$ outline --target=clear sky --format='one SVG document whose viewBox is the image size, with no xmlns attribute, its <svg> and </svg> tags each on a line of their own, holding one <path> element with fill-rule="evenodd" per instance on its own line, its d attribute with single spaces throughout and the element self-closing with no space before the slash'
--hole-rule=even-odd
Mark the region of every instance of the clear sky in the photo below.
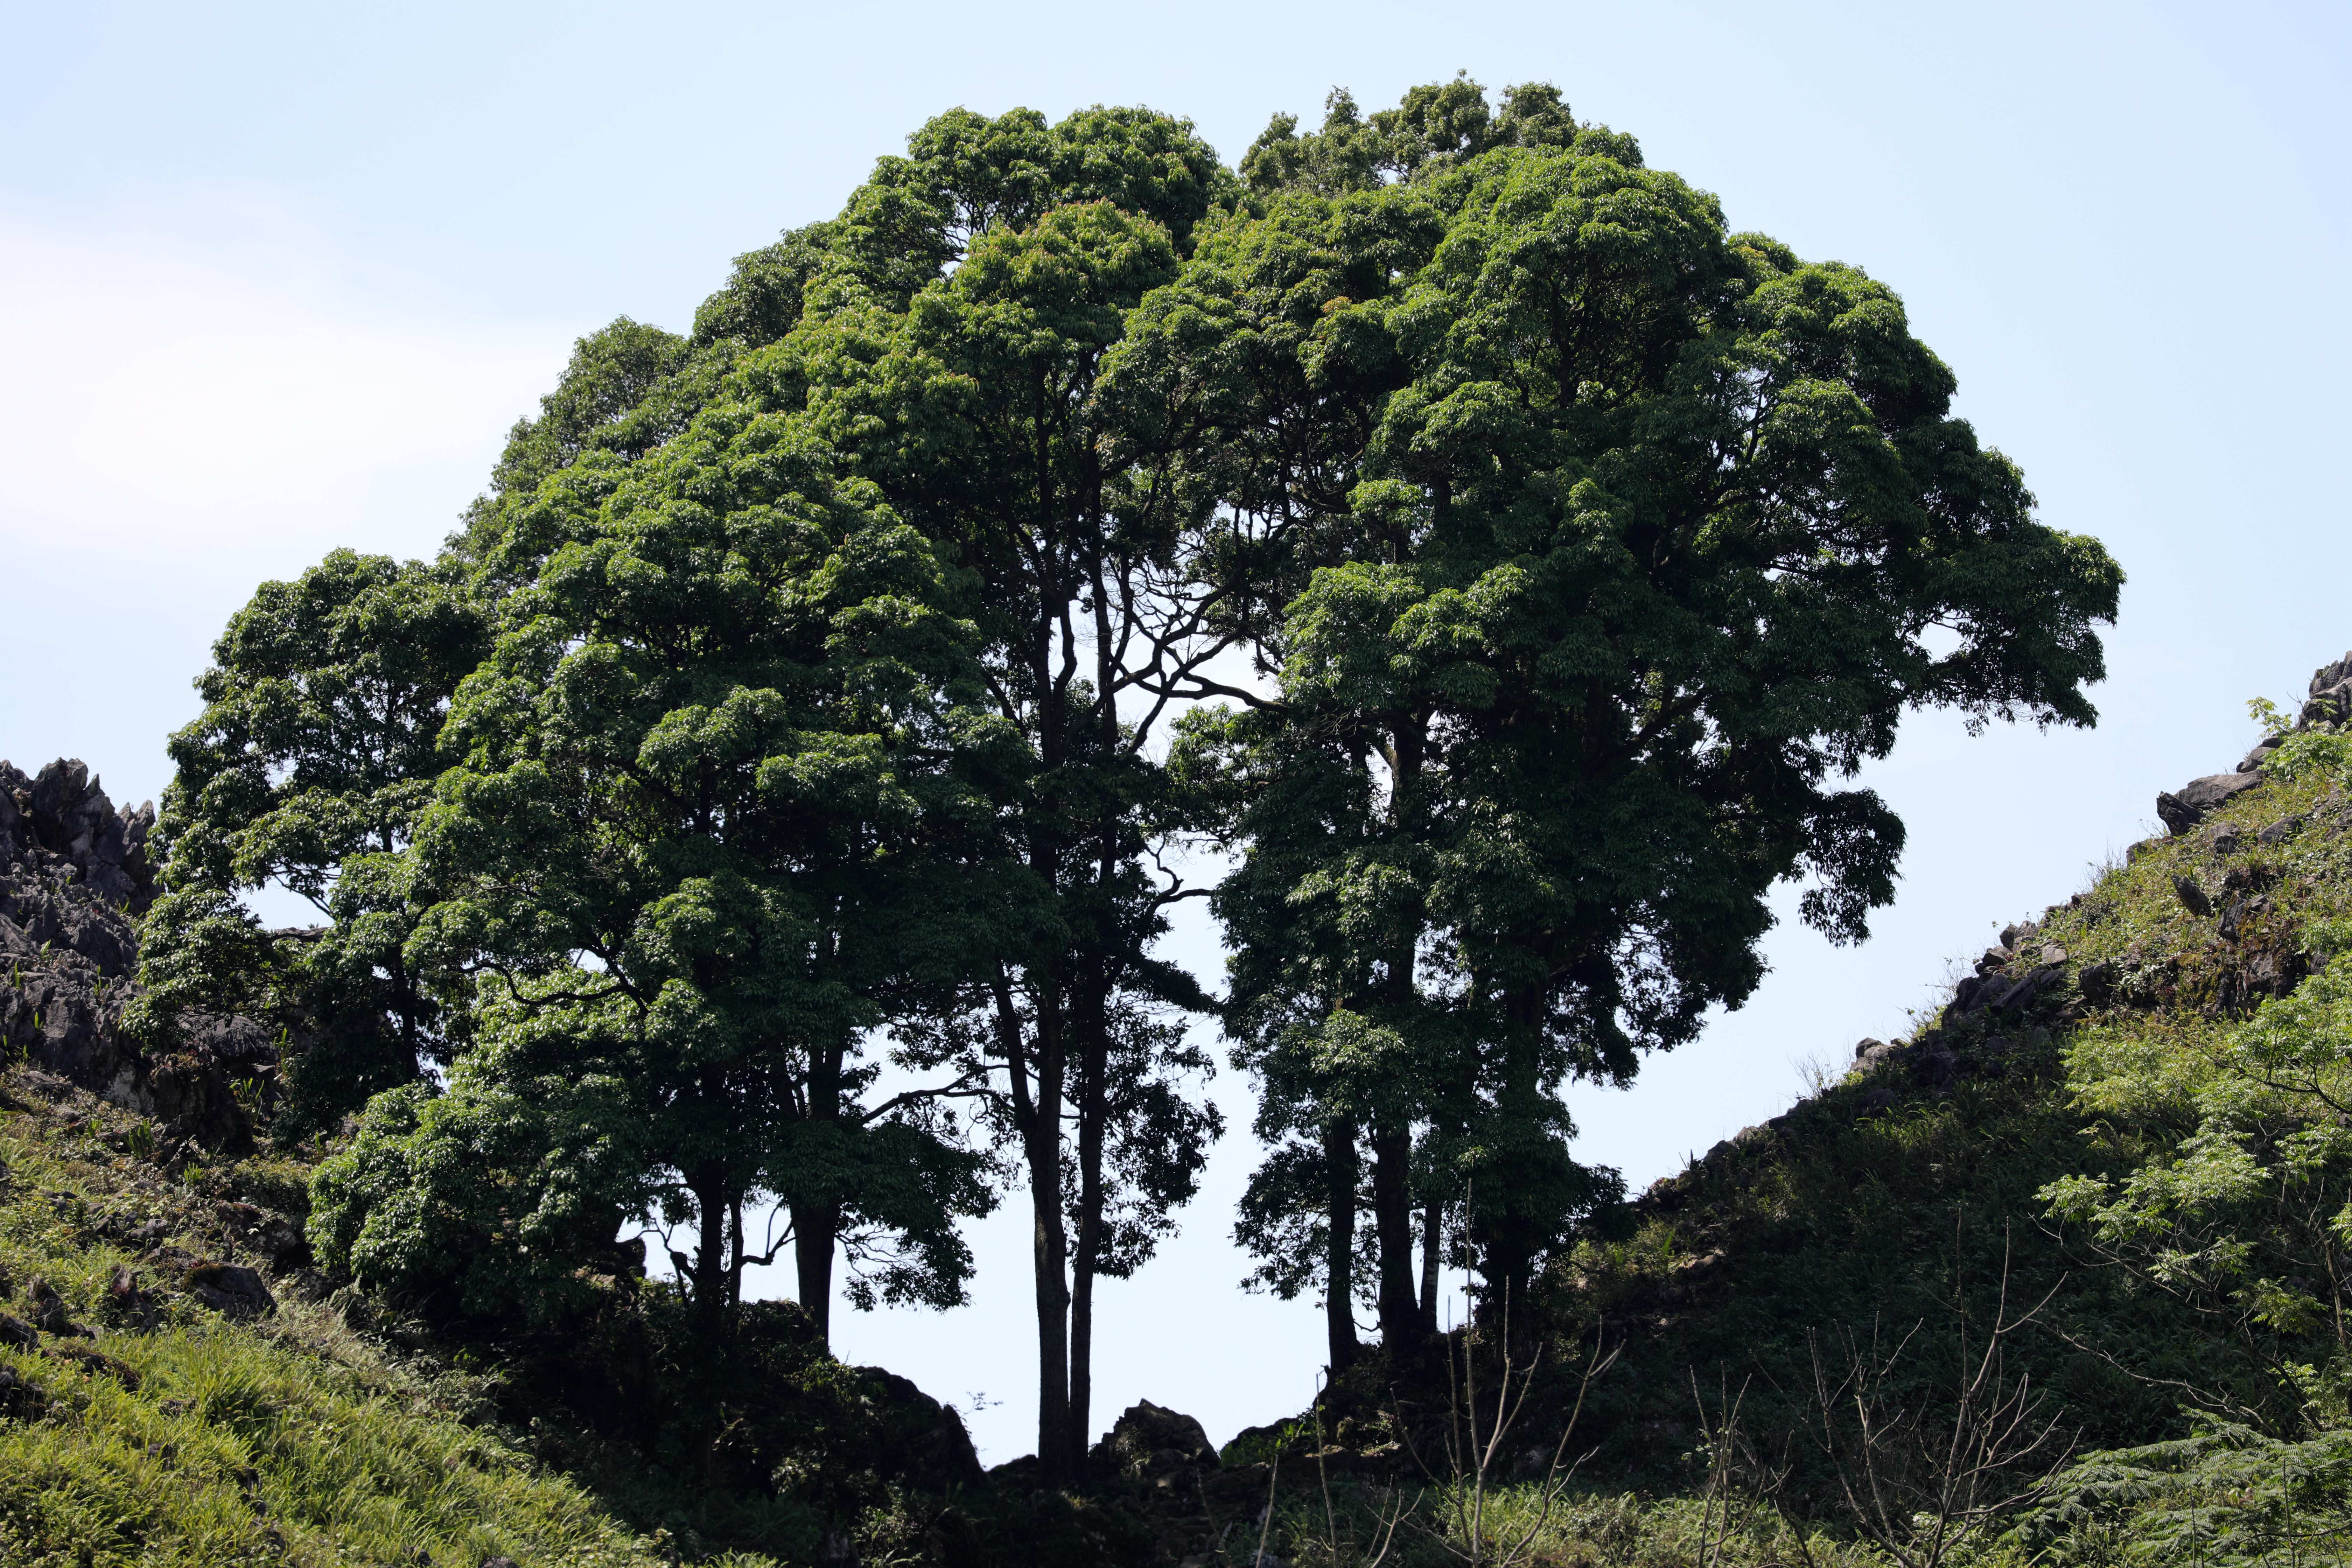
<svg viewBox="0 0 2352 1568">
<path fill-rule="evenodd" d="M 1803 1063 L 1843 1060 L 1859 1036 L 1889 1033 L 2000 925 L 2079 889 L 2091 862 L 2152 831 L 2155 792 L 2229 766 L 2252 738 L 2243 700 L 2298 698 L 2311 668 L 2352 647 L 2352 522 L 2345 496 L 2352 11 L 2339 5 L 0 5 L 0 758 L 85 757 L 121 800 L 156 795 L 210 638 L 261 578 L 293 574 L 332 546 L 429 554 L 480 484 L 509 424 L 551 385 L 573 337 L 620 314 L 681 329 L 735 254 L 834 210 L 873 160 L 938 110 L 1140 102 L 1189 116 L 1230 161 L 1277 110 L 1313 121 L 1335 84 L 1370 108 L 1463 68 L 1490 86 L 1540 79 L 1722 200 L 1732 222 L 1886 279 L 1961 380 L 1960 410 L 2023 466 L 2048 522 L 2102 538 L 2130 574 L 2095 732 L 1963 734 L 1948 719 L 1921 718 L 1872 779 L 1911 826 L 1901 897 L 1864 947 L 1835 951 L 1791 923 L 1774 936 L 1764 990 L 1627 1092 L 1579 1092 L 1584 1152 L 1644 1184 L 1797 1095 Z M 1230 1208 L 1253 1161 L 1245 1084 L 1218 1080 L 1234 1122 L 1178 1241 L 1102 1307 L 1097 1420 L 1142 1396 L 1198 1414 L 1217 1439 L 1302 1405 L 1320 1354 L 1315 1309 L 1241 1295 Z M 974 1232 L 982 1268 L 972 1306 L 949 1313 L 838 1314 L 841 1352 L 891 1366 L 964 1407 L 992 1463 L 1025 1451 L 1034 1424 L 1024 1226 L 1018 1203 Z M 1214 978 L 1214 932 L 1194 926 L 1178 951 Z"/>
</svg>

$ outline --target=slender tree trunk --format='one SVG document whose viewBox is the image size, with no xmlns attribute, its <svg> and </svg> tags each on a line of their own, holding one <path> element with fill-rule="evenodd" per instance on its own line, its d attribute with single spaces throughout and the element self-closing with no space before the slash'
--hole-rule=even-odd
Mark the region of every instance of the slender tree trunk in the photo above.
<svg viewBox="0 0 2352 1568">
<path fill-rule="evenodd" d="M 1326 1304 L 1330 1373 L 1335 1378 L 1355 1363 L 1360 1352 L 1353 1315 L 1354 1230 L 1359 1177 L 1356 1123 L 1351 1118 L 1333 1117 L 1324 1124 L 1324 1148 L 1328 1178 L 1328 1234 Z"/>
<path fill-rule="evenodd" d="M 1506 1190 L 1490 1196 L 1485 1265 L 1486 1309 L 1508 1320 L 1505 1351 L 1516 1355 L 1532 1344 L 1528 1302 L 1538 1244 L 1534 1230 L 1542 1222 Z M 1516 987 L 1506 1009 L 1509 1026 L 1505 1040 L 1502 1080 L 1496 1099 L 1497 1114 L 1532 1127 L 1541 1118 L 1543 1095 L 1539 1079 L 1540 994 L 1532 987 Z"/>
<path fill-rule="evenodd" d="M 1422 1339 L 1423 1319 L 1415 1289 L 1412 1190 L 1412 1116 L 1425 1109 L 1426 1085 L 1414 1083 L 1412 1112 L 1393 1105 L 1377 1117 L 1372 1130 L 1374 1211 L 1379 1257 L 1378 1308 L 1384 1344 L 1393 1355 L 1415 1350 Z M 1425 717 L 1405 713 L 1391 723 L 1391 826 L 1406 843 L 1420 839 L 1424 814 Z M 1399 1027 L 1412 1030 L 1420 1015 L 1417 973 L 1418 947 L 1426 917 L 1418 910 L 1384 959 L 1386 999 Z"/>
<path fill-rule="evenodd" d="M 1065 1041 L 1058 998 L 1050 988 L 1042 988 L 1038 1003 L 1035 1100 L 1024 1142 L 1033 1208 L 1033 1254 L 1039 1352 L 1038 1458 L 1049 1479 L 1061 1479 L 1072 1473 L 1067 1453 L 1070 1410 L 1068 1315 L 1071 1300 L 1067 1281 L 1068 1245 L 1062 1171 Z"/>
<path fill-rule="evenodd" d="M 1410 1187 L 1411 1131 L 1401 1120 L 1391 1116 L 1376 1118 L 1373 1129 L 1373 1203 L 1379 1256 L 1378 1308 L 1384 1344 L 1393 1352 L 1402 1352 L 1419 1343 L 1421 1318 L 1415 1292 L 1412 1215 Z"/>
<path fill-rule="evenodd" d="M 788 1195 L 793 1225 L 798 1303 L 814 1329 L 821 1343 L 829 1343 L 831 1285 L 842 1209 L 842 1194 L 830 1190 L 795 1190 Z M 811 1043 L 805 1098 L 805 1127 L 827 1135 L 841 1122 L 843 1108 L 842 1079 L 848 1042 L 835 1039 L 828 1044 Z"/>
<path fill-rule="evenodd" d="M 1078 1054 L 1078 1228 L 1072 1271 L 1068 1452 L 1073 1467 L 1083 1465 L 1090 1434 L 1092 1308 L 1100 1252 L 1104 1201 L 1103 1162 L 1108 1105 L 1108 999 L 1098 954 L 1084 972 L 1073 1029 Z"/>
<path fill-rule="evenodd" d="M 726 1288 L 730 1270 L 730 1220 L 736 1194 L 731 1192 L 723 1169 L 713 1166 L 688 1173 L 688 1184 L 697 1203 L 698 1242 L 690 1276 L 694 1309 L 710 1332 L 721 1331 L 727 1315 Z"/>
<path fill-rule="evenodd" d="M 1438 1331 L 1438 1293 L 1441 1279 L 1443 1205 L 1433 1195 L 1423 1205 L 1422 1220 L 1423 1248 L 1421 1264 L 1420 1307 L 1423 1333 L 1434 1338 Z"/>
</svg>

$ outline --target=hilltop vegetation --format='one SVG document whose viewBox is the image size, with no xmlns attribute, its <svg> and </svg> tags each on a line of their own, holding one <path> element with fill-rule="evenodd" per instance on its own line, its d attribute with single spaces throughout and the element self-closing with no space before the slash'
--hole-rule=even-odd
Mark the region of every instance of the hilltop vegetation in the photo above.
<svg viewBox="0 0 2352 1568">
<path fill-rule="evenodd" d="M 2168 831 L 2002 942 L 1908 1039 L 1861 1044 L 1851 1074 L 1637 1198 L 1575 1156 L 1566 1081 L 1622 1082 L 1755 989 L 1776 885 L 1832 941 L 1859 941 L 1892 893 L 1904 824 L 1854 778 L 1914 709 L 2086 726 L 2123 576 L 2097 542 L 2044 525 L 2017 468 L 1950 413 L 1956 384 L 1881 281 L 1728 226 L 1717 203 L 1534 83 L 1489 99 L 1464 78 L 1366 117 L 1341 93 L 1314 132 L 1282 116 L 1231 170 L 1182 121 L 1139 109 L 935 119 L 823 221 L 742 258 L 684 336 L 624 319 L 588 337 L 436 560 L 337 552 L 253 596 L 216 642 L 161 812 L 117 810 L 79 763 L 0 774 L 6 1119 L 5 1526 L 19 1554 L 64 1561 L 1228 1563 L 1615 1563 L 2294 1562 L 2343 1545 L 2352 967 L 2352 665 L 2331 666 L 2239 769 L 2158 797 Z M 1314 1409 L 1214 1452 L 1189 1417 L 1139 1405 L 1097 1442 L 1091 1375 L 1098 1282 L 1133 1273 L 1180 1220 L 1221 1123 L 1191 1019 L 1213 1019 L 1257 1090 L 1262 1161 L 1236 1222 L 1259 1288 L 1322 1300 L 1330 1384 Z M 1039 1421 L 1035 1453 L 983 1476 L 954 1412 L 827 1349 L 835 1301 L 956 1305 L 974 1268 L 961 1225 L 1009 1198 L 1031 1209 Z M 1206 897 L 1234 953 L 1221 994 L 1158 953 L 1171 908 Z M 265 887 L 309 900 L 318 923 L 266 930 L 248 903 Z M 1442 1331 L 1435 1284 L 1448 1264 L 1475 1281 L 1472 1322 Z M 748 1300 L 746 1269 L 791 1257 L 799 1303 Z M 1178 853 L 1206 845 L 1229 874 L 1188 884 Z"/>
</svg>

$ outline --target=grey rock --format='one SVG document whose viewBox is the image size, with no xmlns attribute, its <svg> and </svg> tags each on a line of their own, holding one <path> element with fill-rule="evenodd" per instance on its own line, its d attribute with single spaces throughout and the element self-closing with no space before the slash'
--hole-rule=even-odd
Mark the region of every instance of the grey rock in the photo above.
<svg viewBox="0 0 2352 1568">
<path fill-rule="evenodd" d="M 2315 671 L 2307 689 L 2307 700 L 2298 718 L 2297 729 L 2306 729 L 2316 723 L 2341 723 L 2352 717 L 2352 653 Z"/>
<path fill-rule="evenodd" d="M 2084 966 L 2077 975 L 2077 986 L 2084 998 L 2095 1005 L 2105 1005 L 2112 998 L 2116 990 L 2116 971 L 2114 963 L 2103 961 Z"/>
<path fill-rule="evenodd" d="M 2210 775 L 2192 781 L 2176 794 L 2159 794 L 2157 804 L 2158 813 L 2174 837 L 2184 835 L 2222 804 L 2266 782 L 2263 773 L 2242 772 Z"/>
<path fill-rule="evenodd" d="M 2272 735 L 2260 742 L 2241 759 L 2235 771 L 2242 773 L 2256 771 L 2284 742 L 2284 736 Z"/>
<path fill-rule="evenodd" d="M 2044 986 L 2060 973 L 2055 966 L 2038 966 L 2002 993 L 1990 1004 L 1994 1011 L 2021 1010 L 2029 1005 Z"/>
<path fill-rule="evenodd" d="M 40 1384 L 9 1368 L 0 1367 L 0 1418 L 29 1421 L 37 1419 L 45 1413 L 47 1402 L 46 1392 Z"/>
<path fill-rule="evenodd" d="M 2042 964 L 2048 966 L 2061 965 L 2067 962 L 2070 956 L 2067 950 L 2062 945 L 2054 942 L 2044 942 L 2040 949 L 2040 957 Z"/>
<path fill-rule="evenodd" d="M 1883 1047 L 1885 1043 L 1873 1037 L 1865 1037 L 1857 1043 L 1853 1054 L 1856 1060 L 1864 1059 L 1872 1049 Z"/>
<path fill-rule="evenodd" d="M 1092 1451 L 1091 1459 L 1133 1479 L 1146 1479 L 1185 1469 L 1215 1469 L 1220 1458 L 1197 1419 L 1145 1400 L 1128 1408 Z"/>
<path fill-rule="evenodd" d="M 0 1054 L 13 1055 L 37 1070 L 163 1123 L 166 1131 L 215 1148 L 241 1149 L 250 1141 L 251 1125 L 231 1089 L 231 1079 L 262 1070 L 276 1061 L 275 1032 L 252 1020 L 187 1015 L 173 1040 L 155 1049 L 130 1037 L 122 1024 L 137 991 L 138 918 L 159 894 L 146 850 L 155 816 L 152 806 L 117 810 L 82 762 L 59 758 L 33 776 L 0 762 Z"/>
<path fill-rule="evenodd" d="M 1956 986 L 1952 1001 L 1946 1008 L 1943 1016 L 1947 1022 L 1965 1017 L 1978 1009 L 2003 981 L 1998 973 L 1967 976 Z"/>
<path fill-rule="evenodd" d="M 2225 824 L 2215 830 L 2210 840 L 2210 847 L 2216 854 L 2225 857 L 2236 853 L 2242 846 L 2244 837 L 2234 824 Z"/>
<path fill-rule="evenodd" d="M 317 1268 L 307 1268 L 296 1270 L 281 1282 L 297 1300 L 309 1304 L 325 1300 L 335 1289 L 332 1279 Z"/>
<path fill-rule="evenodd" d="M 2173 878 L 2173 886 L 2179 901 L 2192 914 L 2201 919 L 2212 914 L 2212 905 L 2208 896 L 2195 881 L 2184 875 Z"/>
<path fill-rule="evenodd" d="M 2301 710 L 2298 720 L 2299 727 L 2308 727 L 2318 724 L 2341 724 L 2352 718 L 2352 679 L 2346 679 L 2313 694 Z"/>
<path fill-rule="evenodd" d="M 2256 836 L 2258 842 L 2267 847 L 2274 847 L 2289 838 L 2303 826 L 2304 818 L 2297 816 L 2288 816 L 2271 823 L 2260 830 Z"/>
<path fill-rule="evenodd" d="M 46 1279 L 36 1277 L 27 1290 L 27 1302 L 34 1326 L 51 1334 L 68 1334 L 74 1331 L 67 1309 L 60 1296 Z"/>
<path fill-rule="evenodd" d="M 187 1288 L 201 1304 L 231 1319 L 242 1320 L 271 1315 L 276 1311 L 276 1301 L 259 1272 L 248 1267 L 205 1260 L 191 1268 L 184 1278 Z"/>
<path fill-rule="evenodd" d="M 1867 1043 L 1867 1047 L 1858 1058 L 1858 1067 L 1865 1073 L 1874 1072 L 1890 1064 L 1901 1064 L 1909 1057 L 1908 1048 L 1903 1046 L 1873 1041 Z"/>
<path fill-rule="evenodd" d="M 2344 658 L 2315 671 L 2307 689 L 2307 695 L 2315 696 L 2348 679 L 2352 679 L 2352 651 L 2347 651 Z"/>
<path fill-rule="evenodd" d="M 2307 695 L 2315 695 L 2347 679 L 2352 679 L 2352 652 L 2347 652 L 2341 659 L 2321 667 L 2314 673 L 2307 687 Z"/>
</svg>

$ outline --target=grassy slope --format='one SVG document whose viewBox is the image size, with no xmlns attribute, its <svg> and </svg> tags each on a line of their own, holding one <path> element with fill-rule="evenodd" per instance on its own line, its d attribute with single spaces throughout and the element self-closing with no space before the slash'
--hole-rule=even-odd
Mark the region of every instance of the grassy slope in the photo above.
<svg viewBox="0 0 2352 1568">
<path fill-rule="evenodd" d="M 2059 973 L 2025 1006 L 1924 1023 L 1907 1042 L 1912 1057 L 1854 1071 L 1765 1126 L 1749 1129 L 1598 1225 L 1546 1279 L 1547 1372 L 1512 1448 L 1550 1447 L 1574 1390 L 1567 1374 L 1600 1330 L 1623 1354 L 1592 1392 L 1572 1447 L 1592 1455 L 1536 1561 L 1566 1564 L 1698 1561 L 1708 1426 L 1736 1400 L 1749 1448 L 1747 1487 L 1788 1466 L 1780 1494 L 1792 1514 L 1851 1536 L 1824 1468 L 1806 1456 L 1815 1356 L 1835 1375 L 1852 1346 L 1911 1340 L 1894 1376 L 1906 1407 L 1948 1407 L 1963 1341 L 1979 1342 L 1996 1313 L 2040 1310 L 2015 1341 L 2010 1373 L 2029 1374 L 2073 1453 L 2171 1439 L 2189 1431 L 2187 1388 L 2264 1412 L 2274 1432 L 2296 1430 L 2301 1395 L 2269 1374 L 2221 1317 L 2115 1262 L 2053 1217 L 2042 1189 L 2066 1175 L 2121 1176 L 2169 1155 L 2198 1123 L 2193 1100 L 2221 1033 L 2337 946 L 2352 917 L 2352 805 L 2326 773 L 2272 783 L 2231 803 L 2189 835 L 2145 842 L 2021 935 L 2016 957 L 1996 967 L 2011 982 L 2034 969 L 2045 942 L 2066 950 Z M 1373 1362 L 1333 1400 L 1339 1450 L 1410 1474 L 1396 1443 L 1399 1408 L 1426 1440 L 1446 1406 L 1444 1381 Z M 1769 1510 L 1746 1516 L 1757 1534 L 1724 1561 L 1788 1561 L 1792 1551 Z M 1322 1511 L 1310 1496 L 1290 1521 L 1294 1550 L 1316 1562 Z M 2260 892 L 2270 903 L 2223 937 L 2218 910 Z M 2194 914 L 2174 888 L 2185 877 L 2213 899 L 2214 913 Z M 2325 1361 L 2324 1330 L 2309 1343 L 2263 1346 L 2274 1364 L 2305 1350 Z M 1343 1487 L 1362 1536 L 1379 1494 Z M 2287 817 L 2298 830 L 2267 845 L 2257 833 Z M 2240 828 L 2239 845 L 2217 849 L 2216 830 Z"/>
<path fill-rule="evenodd" d="M 43 1334 L 38 1349 L 0 1348 L 0 1366 L 42 1389 L 46 1409 L 0 1420 L 0 1560 L 12 1564 L 440 1563 L 472 1568 L 500 1554 L 526 1564 L 656 1564 L 667 1554 L 617 1524 L 576 1486 L 539 1468 L 483 1419 L 480 1384 L 453 1373 L 398 1363 L 352 1332 L 329 1307 L 298 1303 L 281 1285 L 275 1316 L 244 1324 L 229 1322 L 173 1289 L 175 1258 L 236 1256 L 222 1201 L 297 1191 L 300 1170 L 265 1160 L 173 1177 L 125 1152 L 138 1141 L 132 1118 L 17 1069 L 1 1082 L 0 1268 L 9 1282 L 7 1311 L 29 1316 L 36 1278 L 51 1285 L 92 1340 Z M 118 1268 L 131 1269 L 142 1296 L 126 1305 L 109 1295 Z"/>
<path fill-rule="evenodd" d="M 2021 1014 L 1976 1016 L 1919 1029 L 1913 1041 L 1954 1051 L 1961 1071 L 1939 1088 L 1899 1064 L 1853 1075 L 1764 1127 L 1750 1129 L 1628 1207 L 1614 1239 L 1589 1239 L 1555 1272 L 1549 1309 L 1570 1332 L 1605 1320 L 1626 1336 L 1626 1358 L 1598 1392 L 1589 1427 L 1604 1474 L 1651 1487 L 1691 1482 L 1699 1409 L 1745 1387 L 1749 1429 L 1785 1432 L 1803 1415 L 1815 1347 L 1836 1362 L 1844 1334 L 1893 1336 L 1924 1325 L 1905 1374 L 1925 1402 L 1948 1388 L 1960 1331 L 1983 1332 L 2006 1279 L 2011 1312 L 2048 1299 L 2019 1350 L 2078 1450 L 2153 1441 L 2185 1431 L 2182 1384 L 2226 1394 L 2293 1427 L 2295 1396 L 2267 1383 L 2218 1319 L 2112 1262 L 2052 1219 L 2041 1189 L 2065 1174 L 2119 1175 L 2168 1154 L 2196 1125 L 2190 1100 L 2217 1035 L 2252 1008 L 2279 964 L 2315 966 L 2352 910 L 2352 805 L 2326 775 L 2272 783 L 2232 802 L 2189 835 L 2144 842 L 2067 905 L 2052 909 L 2022 946 L 2063 945 L 2064 975 Z M 2271 906 L 2222 938 L 2217 914 L 2194 914 L 2175 890 L 2176 878 L 2192 879 L 2220 905 L 2266 889 Z M 2287 817 L 2303 821 L 2283 842 L 2261 844 L 2257 831 Z M 2111 986 L 2080 985 L 2089 965 L 2105 964 Z M 2215 829 L 2239 827 L 2240 847 L 2217 851 Z M 2031 952 L 2006 973 L 2027 973 Z"/>
</svg>

